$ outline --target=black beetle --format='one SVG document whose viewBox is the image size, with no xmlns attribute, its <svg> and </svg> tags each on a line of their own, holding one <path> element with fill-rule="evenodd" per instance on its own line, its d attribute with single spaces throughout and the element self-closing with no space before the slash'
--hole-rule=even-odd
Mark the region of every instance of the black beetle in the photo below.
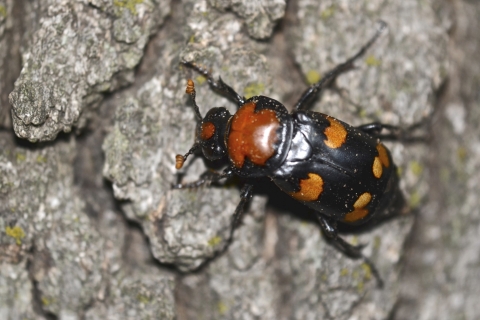
<svg viewBox="0 0 480 320">
<path fill-rule="evenodd" d="M 370 267 L 381 287 L 382 283 L 374 264 L 361 253 L 362 246 L 353 246 L 337 235 L 337 222 L 355 225 L 362 224 L 376 216 L 390 205 L 394 194 L 398 189 L 398 176 L 389 151 L 380 141 L 382 129 L 394 132 L 396 127 L 377 122 L 355 127 L 325 114 L 306 110 L 307 103 L 339 75 L 353 68 L 353 64 L 377 39 L 387 25 L 381 21 L 381 26 L 372 38 L 352 57 L 332 70 L 322 79 L 307 89 L 300 98 L 291 113 L 278 101 L 264 96 L 255 96 L 247 100 L 220 79 L 215 81 L 209 71 L 191 62 L 182 62 L 206 77 L 211 87 L 237 103 L 239 110 L 232 116 L 226 108 L 211 108 L 203 118 L 196 103 L 194 83 L 188 79 L 186 93 L 191 95 L 196 115 L 199 120 L 196 135 L 196 142 L 186 155 L 176 155 L 176 168 L 180 169 L 187 157 L 200 147 L 208 160 L 229 159 L 229 166 L 222 172 L 213 172 L 204 178 L 192 183 L 175 185 L 174 188 L 191 188 L 236 175 L 246 178 L 268 177 L 283 191 L 315 211 L 323 231 L 337 246 L 341 251 L 353 258 L 362 258 Z M 246 203 L 251 196 L 253 184 L 248 181 L 241 190 L 241 198 L 233 217 L 230 238 Z"/>
</svg>

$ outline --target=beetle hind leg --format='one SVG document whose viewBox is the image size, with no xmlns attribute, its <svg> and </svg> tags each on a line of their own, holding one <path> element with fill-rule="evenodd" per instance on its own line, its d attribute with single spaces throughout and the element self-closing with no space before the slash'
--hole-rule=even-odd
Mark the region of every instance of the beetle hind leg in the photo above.
<svg viewBox="0 0 480 320">
<path fill-rule="evenodd" d="M 384 130 L 388 130 L 389 133 L 386 136 L 390 137 L 388 136 L 396 137 L 399 135 L 400 129 L 399 127 L 378 122 L 374 122 L 372 123 L 366 124 L 358 126 L 357 128 L 362 131 L 366 133 L 375 137 L 381 137 L 379 138 L 385 137 L 380 133 Z"/>
<path fill-rule="evenodd" d="M 353 259 L 361 259 L 367 264 L 376 280 L 378 288 L 383 288 L 383 281 L 374 263 L 367 257 L 361 252 L 364 247 L 364 245 L 355 246 L 347 242 L 337 234 L 337 226 L 335 222 L 332 222 L 328 219 L 317 213 L 317 217 L 324 233 L 334 244 L 339 250 L 347 256 Z"/>
<path fill-rule="evenodd" d="M 338 65 L 326 74 L 321 80 L 314 84 L 304 91 L 302 95 L 298 101 L 295 105 L 294 110 L 303 110 L 307 108 L 309 101 L 313 99 L 316 96 L 326 87 L 340 75 L 354 68 L 354 62 L 364 55 L 365 53 L 374 43 L 380 36 L 387 27 L 386 23 L 379 20 L 380 26 L 372 38 L 363 46 L 360 49 L 357 53 L 348 59 L 343 63 Z"/>
</svg>

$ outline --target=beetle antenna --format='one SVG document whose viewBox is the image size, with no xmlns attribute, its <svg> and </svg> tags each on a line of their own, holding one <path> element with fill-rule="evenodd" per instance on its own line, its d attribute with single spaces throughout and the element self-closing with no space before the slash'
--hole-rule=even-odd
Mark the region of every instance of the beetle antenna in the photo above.
<svg viewBox="0 0 480 320">
<path fill-rule="evenodd" d="M 193 80 L 189 79 L 187 81 L 186 93 L 190 95 L 192 99 L 194 106 L 194 110 L 196 115 L 199 120 L 202 120 L 202 116 L 201 116 L 199 108 L 196 102 L 196 93 L 194 84 Z"/>
<path fill-rule="evenodd" d="M 184 155 L 177 154 L 175 160 L 175 167 L 177 170 L 182 168 L 184 163 L 189 155 L 190 155 L 199 147 L 199 143 L 197 142 L 192 146 L 188 152 Z"/>
</svg>

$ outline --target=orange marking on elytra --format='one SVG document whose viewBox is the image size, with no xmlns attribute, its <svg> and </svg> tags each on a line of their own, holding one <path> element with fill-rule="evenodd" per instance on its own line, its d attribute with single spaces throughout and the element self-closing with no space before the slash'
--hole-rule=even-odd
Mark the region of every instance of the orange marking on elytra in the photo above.
<svg viewBox="0 0 480 320">
<path fill-rule="evenodd" d="M 313 173 L 309 173 L 307 179 L 300 180 L 300 190 L 297 192 L 293 192 L 289 194 L 297 200 L 302 201 L 313 201 L 317 200 L 323 191 L 323 181 L 322 177 L 317 174 Z"/>
<path fill-rule="evenodd" d="M 354 210 L 346 214 L 344 218 L 344 222 L 355 222 L 363 218 L 368 215 L 369 211 L 365 208 L 370 202 L 372 198 L 371 194 L 367 192 L 366 192 L 359 196 L 359 197 L 353 206 Z"/>
<path fill-rule="evenodd" d="M 276 131 L 280 124 L 273 110 L 265 109 L 255 112 L 256 102 L 249 102 L 242 106 L 233 117 L 231 123 L 230 132 L 228 138 L 228 149 L 229 157 L 237 168 L 242 168 L 246 157 L 253 163 L 257 165 L 264 165 L 267 160 L 275 154 L 275 144 L 278 140 L 278 136 Z"/>
<path fill-rule="evenodd" d="M 345 143 L 347 134 L 347 132 L 344 126 L 337 120 L 331 117 L 327 116 L 327 120 L 330 122 L 330 126 L 325 129 L 324 133 L 328 140 L 324 140 L 325 143 L 328 147 L 333 148 L 338 148 Z"/>
<path fill-rule="evenodd" d="M 375 156 L 372 168 L 373 174 L 376 178 L 380 178 L 382 176 L 383 170 L 382 164 L 380 158 Z"/>
<path fill-rule="evenodd" d="M 200 136 L 202 140 L 206 140 L 210 139 L 213 135 L 215 131 L 215 125 L 211 122 L 206 122 L 201 124 L 201 131 Z"/>
<path fill-rule="evenodd" d="M 390 161 L 388 155 L 388 153 L 386 149 L 383 145 L 384 144 L 378 143 L 380 144 L 377 144 L 376 148 L 378 152 L 380 161 L 381 161 L 382 165 L 388 168 L 390 165 Z"/>
</svg>

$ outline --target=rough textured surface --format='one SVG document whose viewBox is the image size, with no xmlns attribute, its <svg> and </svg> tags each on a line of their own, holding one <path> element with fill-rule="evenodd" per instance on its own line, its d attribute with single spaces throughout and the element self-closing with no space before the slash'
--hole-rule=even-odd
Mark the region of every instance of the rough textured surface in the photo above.
<svg viewBox="0 0 480 320">
<path fill-rule="evenodd" d="M 150 35 L 156 31 L 169 11 L 169 6 L 167 0 L 159 3 L 147 0 L 89 1 L 79 1 L 51 0 L 32 5 L 30 14 L 37 25 L 35 32 L 30 33 L 27 47 L 23 55 L 23 67 L 20 75 L 15 84 L 15 89 L 10 95 L 10 101 L 13 106 L 12 117 L 16 135 L 33 141 L 53 140 L 60 131 L 70 132 L 73 125 L 81 127 L 89 113 L 101 100 L 100 92 L 113 91 L 133 81 L 133 69 L 139 62 L 143 54 L 143 49 Z"/>
<path fill-rule="evenodd" d="M 477 31 L 480 26 L 480 6 L 479 2 L 455 1 L 452 6 L 444 8 L 450 10 L 455 22 L 451 34 L 449 81 L 448 89 L 439 104 L 432 133 L 432 142 L 429 146 L 430 157 L 429 162 L 431 192 L 429 200 L 421 209 L 408 250 L 404 280 L 401 287 L 403 300 L 398 311 L 398 319 L 412 318 L 419 319 L 476 319 L 480 317 L 480 309 L 478 305 L 480 270 L 480 242 L 478 237 L 480 228 L 480 200 L 478 196 L 480 188 L 480 103 L 480 68 L 476 62 L 480 52 L 480 38 Z"/>
<path fill-rule="evenodd" d="M 8 98 L 8 94 L 12 91 L 14 82 L 20 70 L 20 55 L 18 54 L 20 46 L 20 39 L 22 32 L 21 23 L 21 19 L 15 19 L 22 11 L 22 5 L 21 1 L 6 0 L 8 1 L 0 1 L 0 128 L 11 128 L 11 119 L 9 115 L 10 110 Z"/>
<path fill-rule="evenodd" d="M 480 7 L 473 2 L 395 1 L 289 1 L 287 8 L 284 1 L 163 1 L 131 0 L 97 1 L 0 1 L 0 319 L 173 319 L 413 319 L 475 319 L 480 316 L 475 299 L 478 295 L 478 215 L 479 103 L 478 87 L 480 70 L 474 62 L 480 49 L 477 35 Z M 389 30 L 358 64 L 357 68 L 339 77 L 333 90 L 327 90 L 311 107 L 356 125 L 377 120 L 406 128 L 425 119 L 434 119 L 417 132 L 430 137 L 419 143 L 388 142 L 401 175 L 401 187 L 413 215 L 406 215 L 373 228 L 343 235 L 349 242 L 367 244 L 363 252 L 375 262 L 387 286 L 378 291 L 369 269 L 364 263 L 346 258 L 326 242 L 310 213 L 266 181 L 258 181 L 254 198 L 228 247 L 227 238 L 231 215 L 239 198 L 239 179 L 189 191 L 171 190 L 171 183 L 196 180 L 207 168 L 218 170 L 222 163 L 209 164 L 200 157 L 191 156 L 178 177 L 174 168 L 174 154 L 187 152 L 194 140 L 195 118 L 184 84 L 190 76 L 195 82 L 202 115 L 212 107 L 225 106 L 234 112 L 234 104 L 212 92 L 202 77 L 178 64 L 182 60 L 194 61 L 208 67 L 245 97 L 263 93 L 292 106 L 306 86 L 353 53 L 374 33 L 378 18 L 388 22 Z M 33 141 L 56 139 L 52 142 L 35 144 L 13 137 L 13 126 L 17 135 Z M 404 242 L 413 227 L 413 234 L 404 253 Z M 56 134 L 78 127 L 77 134 Z M 12 111 L 6 98 L 11 90 Z"/>
<path fill-rule="evenodd" d="M 243 19 L 244 19 L 249 35 L 254 38 L 263 39 L 270 37 L 277 21 L 283 17 L 285 12 L 286 4 L 285 0 L 246 1 L 230 0 L 208 0 L 209 4 L 218 9 L 224 11 L 230 9 Z"/>
</svg>

